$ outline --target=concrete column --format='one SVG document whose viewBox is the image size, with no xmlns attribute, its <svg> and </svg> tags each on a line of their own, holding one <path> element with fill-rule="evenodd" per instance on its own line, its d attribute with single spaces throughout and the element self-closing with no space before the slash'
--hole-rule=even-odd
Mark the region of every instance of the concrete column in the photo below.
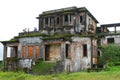
<svg viewBox="0 0 120 80">
<path fill-rule="evenodd" d="M 7 47 L 8 46 L 4 45 L 4 49 L 3 56 L 3 69 L 5 69 L 6 63 L 5 64 L 5 60 L 7 57 Z"/>
<path fill-rule="evenodd" d="M 64 60 L 65 58 L 65 43 L 62 43 L 61 46 L 61 59 Z"/>
<path fill-rule="evenodd" d="M 43 59 L 45 62 L 45 45 L 42 46 L 43 50 Z"/>
<path fill-rule="evenodd" d="M 10 47 L 10 57 L 14 57 L 15 55 L 15 48 L 14 47 Z"/>
<path fill-rule="evenodd" d="M 22 47 L 20 43 L 18 46 L 18 58 L 22 58 Z"/>
<path fill-rule="evenodd" d="M 50 18 L 48 18 L 48 27 L 50 27 Z"/>
<path fill-rule="evenodd" d="M 70 24 L 70 14 L 68 14 L 68 24 Z"/>
<path fill-rule="evenodd" d="M 114 27 L 115 29 L 115 34 L 116 32 L 116 26 Z"/>
<path fill-rule="evenodd" d="M 43 18 L 43 28 L 45 28 L 45 18 Z"/>
<path fill-rule="evenodd" d="M 64 14 L 63 16 L 63 26 L 64 24 Z"/>
</svg>

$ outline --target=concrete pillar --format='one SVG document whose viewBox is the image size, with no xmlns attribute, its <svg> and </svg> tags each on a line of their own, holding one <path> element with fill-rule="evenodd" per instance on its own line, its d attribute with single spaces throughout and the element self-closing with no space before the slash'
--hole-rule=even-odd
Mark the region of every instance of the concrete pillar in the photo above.
<svg viewBox="0 0 120 80">
<path fill-rule="evenodd" d="M 43 50 L 43 59 L 45 62 L 45 44 L 42 46 Z"/>
<path fill-rule="evenodd" d="M 10 49 L 10 57 L 14 57 L 15 55 L 15 49 L 16 48 L 12 47 Z"/>
<path fill-rule="evenodd" d="M 7 47 L 8 46 L 4 45 L 3 58 L 3 68 L 4 70 L 6 65 L 5 61 L 7 57 Z"/>
<path fill-rule="evenodd" d="M 4 45 L 4 49 L 3 56 L 3 60 L 7 58 L 7 47 L 8 46 Z"/>
<path fill-rule="evenodd" d="M 70 24 L 70 14 L 68 14 L 68 24 Z"/>
<path fill-rule="evenodd" d="M 48 27 L 50 27 L 50 18 L 48 18 Z"/>
<path fill-rule="evenodd" d="M 43 28 L 45 28 L 45 18 L 43 18 Z"/>
<path fill-rule="evenodd" d="M 61 46 L 61 59 L 64 60 L 65 58 L 65 43 L 62 43 Z"/>
<path fill-rule="evenodd" d="M 63 14 L 63 26 L 64 24 L 64 18 L 65 16 Z"/>
<path fill-rule="evenodd" d="M 116 26 L 114 27 L 115 29 L 115 34 L 116 32 Z"/>
</svg>

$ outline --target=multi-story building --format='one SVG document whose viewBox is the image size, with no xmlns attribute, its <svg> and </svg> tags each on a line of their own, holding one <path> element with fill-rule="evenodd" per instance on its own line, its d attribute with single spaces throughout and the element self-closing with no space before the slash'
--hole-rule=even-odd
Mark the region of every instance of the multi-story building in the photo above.
<svg viewBox="0 0 120 80">
<path fill-rule="evenodd" d="M 39 21 L 39 30 L 37 31 L 25 32 L 19 33 L 19 35 L 8 41 L 2 41 L 4 48 L 3 67 L 9 69 L 14 70 L 14 69 L 17 65 L 19 69 L 24 68 L 31 68 L 33 63 L 38 59 L 42 59 L 44 62 L 47 61 L 51 62 L 54 61 L 59 61 L 62 69 L 60 70 L 65 71 L 71 71 L 71 72 L 75 71 L 79 71 L 85 69 L 94 67 L 92 66 L 96 64 L 97 64 L 97 43 L 96 36 L 95 38 L 97 24 L 98 22 L 94 16 L 84 7 L 80 8 L 74 7 L 70 7 L 68 8 L 64 8 L 55 10 L 47 11 L 44 12 L 37 17 L 37 18 Z M 11 49 L 11 56 L 9 57 L 7 57 L 7 48 L 10 47 Z"/>
<path fill-rule="evenodd" d="M 37 18 L 39 21 L 39 28 L 40 32 L 42 30 L 46 30 L 46 31 L 51 33 L 54 32 L 60 32 L 58 33 L 62 32 L 79 33 L 86 33 L 90 32 L 91 33 L 95 33 L 96 31 L 96 25 L 97 27 L 96 23 L 98 23 L 98 22 L 92 14 L 84 7 L 80 8 L 74 7 L 69 7 L 71 8 L 66 8 L 55 10 L 48 11 L 44 12 L 37 17 Z"/>
</svg>

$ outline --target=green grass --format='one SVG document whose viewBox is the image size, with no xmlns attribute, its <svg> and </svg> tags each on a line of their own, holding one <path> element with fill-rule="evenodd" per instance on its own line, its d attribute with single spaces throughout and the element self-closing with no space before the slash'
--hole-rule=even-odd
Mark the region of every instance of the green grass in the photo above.
<svg viewBox="0 0 120 80">
<path fill-rule="evenodd" d="M 2 61 L 0 61 L 0 72 L 2 68 Z"/>
<path fill-rule="evenodd" d="M 52 72 L 55 65 L 55 63 L 53 62 L 43 62 L 42 60 L 38 60 L 36 64 L 33 68 L 32 70 L 33 74 L 49 74 L 51 70 Z"/>
<path fill-rule="evenodd" d="M 0 72 L 0 80 L 120 80 L 120 66 L 116 66 L 118 67 L 114 67 L 110 68 L 110 71 L 93 72 L 89 73 L 87 72 L 83 72 L 69 73 L 70 74 L 66 73 L 56 74 L 47 75 L 43 75 L 39 76 L 40 75 L 35 76 L 37 75 L 26 74 L 22 72 L 15 73 L 11 72 Z"/>
</svg>

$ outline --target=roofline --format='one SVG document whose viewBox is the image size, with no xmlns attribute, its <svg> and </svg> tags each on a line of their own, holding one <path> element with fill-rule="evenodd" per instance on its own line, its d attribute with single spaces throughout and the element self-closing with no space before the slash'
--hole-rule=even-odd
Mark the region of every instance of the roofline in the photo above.
<svg viewBox="0 0 120 80">
<path fill-rule="evenodd" d="M 97 22 L 95 23 L 100 23 L 98 21 L 91 13 L 86 7 L 81 7 L 78 9 L 84 9 L 81 11 L 85 11 L 84 10 L 88 12 L 88 14 Z"/>
<path fill-rule="evenodd" d="M 78 8 L 76 6 L 70 7 L 58 9 L 46 11 L 42 12 L 42 14 L 39 14 L 39 16 L 35 18 L 39 19 L 40 17 L 41 16 L 51 14 L 62 12 L 67 11 L 77 10 L 76 11 L 78 10 L 83 11 L 87 11 L 88 14 L 94 19 L 96 23 L 99 23 L 95 17 L 89 12 L 91 11 L 88 11 L 86 7 L 82 7 Z"/>
<path fill-rule="evenodd" d="M 4 44 L 9 43 L 18 43 L 20 41 L 16 40 L 15 41 L 13 40 L 10 40 L 6 41 L 0 41 L 0 43 Z"/>
<path fill-rule="evenodd" d="M 75 6 L 71 7 L 69 7 L 57 9 L 45 11 L 41 13 L 43 14 L 50 14 L 60 12 L 72 10 L 74 10 L 78 8 Z"/>
<path fill-rule="evenodd" d="M 103 27 L 105 26 L 108 27 L 116 27 L 120 26 L 120 23 L 115 23 L 111 24 L 104 24 L 100 26 Z"/>
</svg>

